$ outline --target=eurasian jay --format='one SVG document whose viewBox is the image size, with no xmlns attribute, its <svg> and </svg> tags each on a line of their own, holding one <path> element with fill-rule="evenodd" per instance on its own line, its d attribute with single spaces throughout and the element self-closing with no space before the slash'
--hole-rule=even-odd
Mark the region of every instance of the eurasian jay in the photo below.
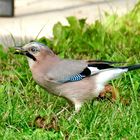
<svg viewBox="0 0 140 140">
<path fill-rule="evenodd" d="M 41 86 L 46 89 L 49 93 L 66 98 L 68 100 L 73 103 L 75 107 L 75 111 L 79 111 L 82 105 L 86 100 L 93 99 L 94 97 L 98 97 L 99 95 L 104 89 L 108 81 L 113 79 L 126 72 L 137 69 L 140 69 L 140 64 L 128 66 L 124 66 L 116 67 L 111 65 L 118 63 L 116 62 L 105 61 L 91 60 L 88 61 L 84 60 L 73 60 L 63 59 L 59 58 L 56 54 L 45 45 L 37 42 L 31 42 L 18 49 L 17 47 L 16 53 L 19 54 L 26 55 L 28 60 L 30 69 L 32 73 L 34 80 Z"/>
</svg>

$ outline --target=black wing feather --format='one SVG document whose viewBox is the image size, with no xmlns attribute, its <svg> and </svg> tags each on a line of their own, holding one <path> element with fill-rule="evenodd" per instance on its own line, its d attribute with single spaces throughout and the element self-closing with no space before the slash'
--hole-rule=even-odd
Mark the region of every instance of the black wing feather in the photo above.
<svg viewBox="0 0 140 140">
<path fill-rule="evenodd" d="M 95 60 L 88 60 L 90 61 L 86 61 L 88 62 L 88 66 L 80 73 L 81 75 L 87 77 L 85 76 L 90 76 L 91 74 L 91 72 L 89 68 L 88 67 L 89 67 L 94 67 L 100 70 L 104 69 L 113 68 L 115 67 L 111 65 L 114 64 L 118 64 L 123 63 L 125 62 L 117 62 L 109 61 Z"/>
<path fill-rule="evenodd" d="M 117 62 L 111 61 L 97 60 L 88 60 L 87 63 L 90 64 L 106 64 L 110 65 L 115 64 L 123 64 L 127 62 Z"/>
</svg>

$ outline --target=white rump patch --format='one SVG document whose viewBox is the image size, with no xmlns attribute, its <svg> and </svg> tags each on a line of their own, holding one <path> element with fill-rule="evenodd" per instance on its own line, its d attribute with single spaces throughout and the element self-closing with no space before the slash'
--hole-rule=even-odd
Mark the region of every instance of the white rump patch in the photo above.
<svg viewBox="0 0 140 140">
<path fill-rule="evenodd" d="M 96 75 L 94 76 L 96 76 L 96 80 L 98 84 L 104 84 L 110 80 L 117 78 L 118 76 L 128 71 L 127 67 L 126 69 L 117 68 L 115 69 L 110 69 L 102 70 Z"/>
</svg>

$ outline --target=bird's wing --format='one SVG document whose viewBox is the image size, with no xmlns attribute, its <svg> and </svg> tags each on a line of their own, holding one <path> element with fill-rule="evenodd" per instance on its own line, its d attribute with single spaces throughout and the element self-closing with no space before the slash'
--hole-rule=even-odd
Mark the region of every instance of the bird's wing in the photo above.
<svg viewBox="0 0 140 140">
<path fill-rule="evenodd" d="M 48 71 L 46 76 L 47 78 L 48 79 L 53 80 L 55 82 L 65 83 L 66 82 L 72 82 L 81 80 L 86 77 L 88 77 L 100 72 L 101 71 L 105 69 L 112 68 L 113 68 L 112 64 L 121 63 L 119 62 L 102 61 L 96 60 L 89 61 L 75 60 L 65 60 L 65 59 L 60 61 Z"/>
<path fill-rule="evenodd" d="M 70 77 L 74 76 L 82 72 L 88 65 L 85 61 L 75 60 L 62 60 L 60 61 L 51 68 L 50 69 L 47 73 L 46 75 L 47 79 L 50 79 L 54 81 L 55 82 L 66 82 L 70 80 Z"/>
</svg>

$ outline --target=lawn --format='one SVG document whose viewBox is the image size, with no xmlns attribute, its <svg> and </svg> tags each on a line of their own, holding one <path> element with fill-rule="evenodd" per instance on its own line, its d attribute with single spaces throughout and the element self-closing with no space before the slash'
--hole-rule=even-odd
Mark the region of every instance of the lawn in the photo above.
<svg viewBox="0 0 140 140">
<path fill-rule="evenodd" d="M 6 52 L 1 45 L 0 48 L 0 122 L 0 139 L 7 140 L 59 140 L 63 139 L 76 140 L 104 140 L 108 139 L 117 140 L 140 140 L 140 70 L 134 71 L 123 75 L 118 79 L 111 81 L 112 85 L 118 88 L 119 94 L 119 98 L 116 102 L 112 102 L 107 98 L 103 100 L 99 100 L 95 99 L 91 101 L 87 101 L 82 107 L 80 112 L 73 117 L 69 122 L 68 118 L 73 112 L 74 108 L 69 109 L 56 116 L 56 115 L 62 108 L 67 106 L 68 104 L 66 100 L 49 94 L 35 83 L 30 72 L 26 58 L 19 56 L 13 54 L 14 50 L 12 47 Z M 92 24 L 87 24 L 85 19 L 81 19 L 79 20 L 74 17 L 68 17 L 69 26 L 64 26 L 60 23 L 56 23 L 53 29 L 54 38 L 50 39 L 43 37 L 37 40 L 47 45 L 62 58 L 77 59 L 99 59 L 113 61 L 127 62 L 128 65 L 140 63 L 140 2 L 138 2 L 134 9 L 122 17 L 118 17 L 117 15 L 110 15 L 105 12 L 105 18 L 101 21 L 97 21 Z"/>
</svg>

